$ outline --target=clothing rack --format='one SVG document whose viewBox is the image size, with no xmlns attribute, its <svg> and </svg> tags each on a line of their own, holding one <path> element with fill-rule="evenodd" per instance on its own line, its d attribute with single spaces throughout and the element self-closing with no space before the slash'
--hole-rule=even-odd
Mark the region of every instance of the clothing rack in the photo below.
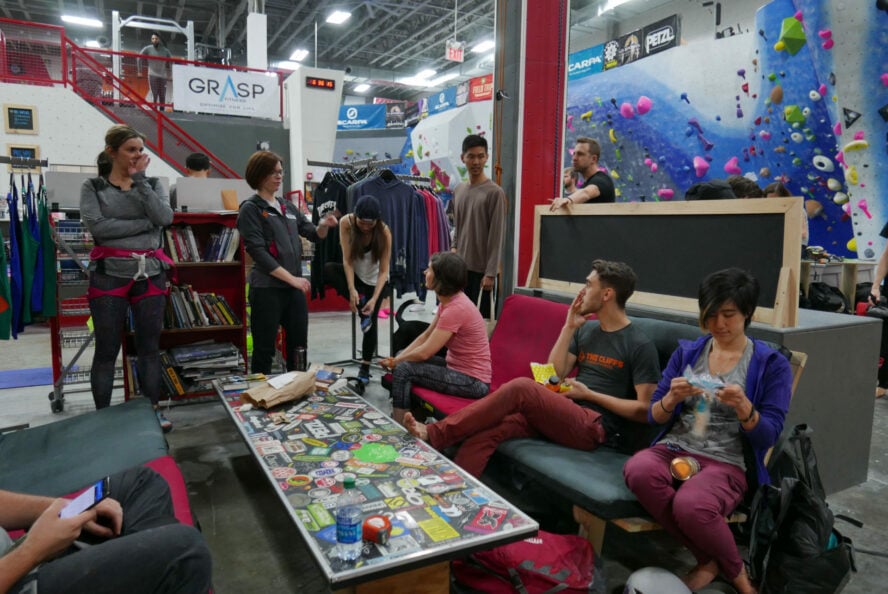
<svg viewBox="0 0 888 594">
<path fill-rule="evenodd" d="M 390 165 L 400 164 L 403 160 L 400 157 L 396 158 L 380 160 L 367 159 L 349 162 L 329 162 L 323 161 L 307 160 L 307 166 L 323 167 L 352 170 L 358 168 L 367 167 L 371 168 Z"/>
<path fill-rule="evenodd" d="M 431 188 L 432 181 L 430 177 L 410 175 L 404 175 L 398 174 L 396 176 L 398 180 L 414 183 L 428 184 Z"/>
<path fill-rule="evenodd" d="M 16 157 L 0 156 L 0 164 L 6 164 L 10 165 L 15 169 L 32 169 L 36 167 L 48 167 L 48 159 L 35 159 Z"/>
</svg>

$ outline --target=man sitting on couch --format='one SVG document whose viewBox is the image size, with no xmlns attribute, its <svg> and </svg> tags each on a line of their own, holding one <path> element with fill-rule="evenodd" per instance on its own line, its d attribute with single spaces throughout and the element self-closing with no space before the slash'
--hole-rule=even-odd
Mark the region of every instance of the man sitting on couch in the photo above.
<svg viewBox="0 0 888 594">
<path fill-rule="evenodd" d="M 548 357 L 558 375 L 564 378 L 576 365 L 579 370 L 577 378 L 565 380 L 571 389 L 560 395 L 529 378 L 519 378 L 506 383 L 494 392 L 435 423 L 427 426 L 419 422 L 409 412 L 405 417 L 405 425 L 413 435 L 427 441 L 438 450 L 463 442 L 454 461 L 473 476 L 480 476 L 499 443 L 510 439 L 541 436 L 560 445 L 582 450 L 592 450 L 602 444 L 630 452 L 645 444 L 638 444 L 637 432 L 643 432 L 651 397 L 660 377 L 657 350 L 648 337 L 632 325 L 625 312 L 625 304 L 634 291 L 637 276 L 626 263 L 595 260 L 585 285 L 571 304 L 565 323 Z M 585 315 L 597 314 L 598 322 L 587 321 Z"/>
<path fill-rule="evenodd" d="M 202 537 L 194 527 L 179 524 L 175 518 L 168 486 L 162 477 L 149 468 L 138 467 L 109 477 L 109 496 L 90 509 L 71 517 L 60 517 L 61 510 L 69 504 L 69 500 L 21 494 L 0 490 L 0 593 L 24 594 L 36 591 L 40 594 L 65 593 L 160 593 L 205 594 L 209 591 L 211 576 L 211 556 Z M 27 535 L 13 545 L 4 529 L 30 528 Z"/>
</svg>

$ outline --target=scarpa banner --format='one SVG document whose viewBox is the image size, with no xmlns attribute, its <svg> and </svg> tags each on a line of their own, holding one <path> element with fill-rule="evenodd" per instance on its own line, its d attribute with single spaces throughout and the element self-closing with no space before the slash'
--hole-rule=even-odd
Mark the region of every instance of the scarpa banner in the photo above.
<svg viewBox="0 0 888 594">
<path fill-rule="evenodd" d="M 432 95 L 427 98 L 428 102 L 428 113 L 431 115 L 445 111 L 456 107 L 456 87 L 454 86 L 445 89 L 437 94 Z"/>
<path fill-rule="evenodd" d="M 568 80 L 573 80 L 585 77 L 603 71 L 603 64 L 604 44 L 599 44 L 589 48 L 570 54 L 568 64 Z"/>
<path fill-rule="evenodd" d="M 340 107 L 337 129 L 341 130 L 386 129 L 386 104 L 358 104 L 356 105 L 344 105 Z"/>
<path fill-rule="evenodd" d="M 185 65 L 174 64 L 172 69 L 173 85 L 173 102 L 175 110 L 184 111 L 243 116 L 280 120 L 280 94 L 278 77 L 259 73 L 217 69 Z"/>
</svg>

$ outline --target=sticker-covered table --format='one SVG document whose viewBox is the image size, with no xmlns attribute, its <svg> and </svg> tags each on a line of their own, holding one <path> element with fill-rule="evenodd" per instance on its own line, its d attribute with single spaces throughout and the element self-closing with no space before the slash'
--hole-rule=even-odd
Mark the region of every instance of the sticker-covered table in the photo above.
<svg viewBox="0 0 888 594">
<path fill-rule="evenodd" d="M 447 592 L 449 588 L 449 559 L 525 538 L 537 532 L 537 523 L 422 441 L 413 437 L 397 423 L 345 387 L 333 393 L 319 392 L 298 402 L 287 403 L 267 411 L 243 406 L 237 392 L 223 392 L 217 383 L 216 388 L 227 410 L 333 588 L 393 592 L 413 585 L 416 592 Z M 362 556 L 355 562 L 340 561 L 336 552 L 334 516 L 337 496 L 341 491 L 345 476 L 355 475 L 364 516 L 385 515 L 392 524 L 391 537 L 386 545 L 364 542 Z"/>
</svg>

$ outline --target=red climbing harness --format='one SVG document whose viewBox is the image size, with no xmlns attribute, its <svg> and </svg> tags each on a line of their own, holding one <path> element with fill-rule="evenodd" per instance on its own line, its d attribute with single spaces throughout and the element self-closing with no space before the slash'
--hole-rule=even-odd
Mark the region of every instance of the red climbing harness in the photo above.
<svg viewBox="0 0 888 594">
<path fill-rule="evenodd" d="M 106 296 L 113 296 L 127 299 L 132 304 L 148 297 L 160 295 L 167 295 L 170 291 L 166 287 L 162 289 L 149 281 L 145 293 L 135 296 L 128 295 L 130 290 L 136 282 L 150 279 L 145 270 L 145 258 L 153 257 L 170 265 L 172 283 L 177 282 L 174 262 L 170 258 L 162 249 L 148 250 L 135 250 L 97 246 L 90 251 L 90 260 L 95 261 L 110 257 L 121 258 L 132 258 L 138 261 L 139 269 L 133 277 L 126 285 L 108 290 L 104 290 L 90 286 L 87 293 L 88 300 Z"/>
</svg>

